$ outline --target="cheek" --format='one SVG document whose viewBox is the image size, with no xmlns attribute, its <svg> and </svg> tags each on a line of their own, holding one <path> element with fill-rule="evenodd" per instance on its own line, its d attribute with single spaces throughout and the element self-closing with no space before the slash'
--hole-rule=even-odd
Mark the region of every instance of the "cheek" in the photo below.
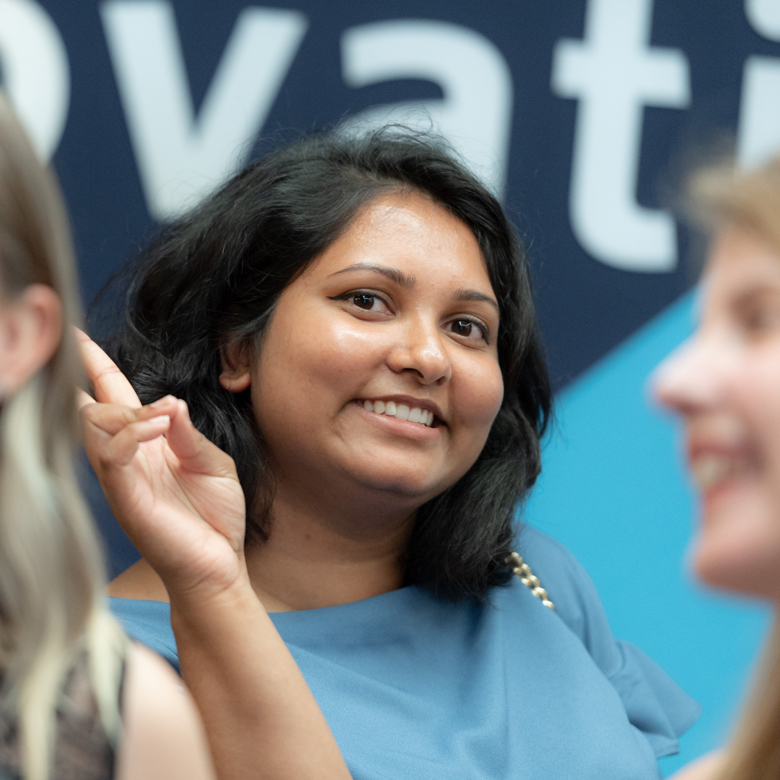
<svg viewBox="0 0 780 780">
<path fill-rule="evenodd" d="M 315 307 L 292 309 L 281 310 L 275 315 L 261 349 L 261 355 L 253 379 L 253 394 L 257 403 L 274 401 L 279 407 L 288 406 L 297 407 L 294 415 L 305 415 L 307 409 L 314 409 L 338 397 L 341 403 L 349 401 L 360 386 L 363 378 L 381 361 L 381 345 L 376 336 L 358 327 L 345 318 L 336 317 Z M 291 399 L 298 399 L 298 404 L 288 404 Z"/>
<path fill-rule="evenodd" d="M 285 347 L 286 358 L 294 367 L 294 373 L 297 382 L 322 398 L 330 398 L 345 403 L 358 396 L 366 381 L 376 374 L 377 368 L 382 365 L 385 352 L 377 336 L 348 322 L 330 321 L 308 329 L 303 337 L 288 341 Z"/>
<path fill-rule="evenodd" d="M 767 344 L 764 348 L 751 350 L 730 375 L 725 387 L 725 400 L 729 411 L 739 417 L 757 451 L 758 469 L 754 475 L 737 486 L 709 509 L 705 507 L 702 522 L 692 549 L 692 561 L 698 576 L 711 585 L 755 595 L 772 596 L 780 590 L 780 575 L 777 570 L 780 559 L 780 348 Z"/>
<path fill-rule="evenodd" d="M 751 356 L 750 360 L 743 360 L 739 371 L 735 371 L 734 378 L 729 387 L 729 401 L 737 415 L 742 418 L 752 439 L 756 442 L 766 477 L 772 481 L 780 499 L 780 347 L 770 350 L 763 350 Z"/>
<path fill-rule="evenodd" d="M 457 400 L 459 409 L 464 419 L 468 419 L 469 427 L 483 430 L 485 440 L 502 404 L 504 391 L 502 374 L 497 362 L 491 360 L 468 366 L 461 374 L 463 378 Z"/>
</svg>

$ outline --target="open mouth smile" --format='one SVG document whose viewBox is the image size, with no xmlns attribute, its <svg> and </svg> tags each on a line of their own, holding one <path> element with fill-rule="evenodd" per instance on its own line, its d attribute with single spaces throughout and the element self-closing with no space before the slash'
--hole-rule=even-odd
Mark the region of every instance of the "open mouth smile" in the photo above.
<svg viewBox="0 0 780 780">
<path fill-rule="evenodd" d="M 419 406 L 415 406 L 410 403 L 399 403 L 392 401 L 357 399 L 357 403 L 369 412 L 415 423 L 428 428 L 444 424 L 442 420 L 430 410 Z"/>
<path fill-rule="evenodd" d="M 743 454 L 709 452 L 699 454 L 691 459 L 690 470 L 693 482 L 700 491 L 704 493 L 726 483 L 755 473 L 757 469 L 755 461 Z"/>
</svg>

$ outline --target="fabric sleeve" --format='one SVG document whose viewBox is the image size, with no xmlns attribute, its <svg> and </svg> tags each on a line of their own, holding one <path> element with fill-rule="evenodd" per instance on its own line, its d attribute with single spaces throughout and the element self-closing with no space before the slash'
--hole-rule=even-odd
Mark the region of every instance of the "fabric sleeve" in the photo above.
<svg viewBox="0 0 780 780">
<path fill-rule="evenodd" d="M 170 605 L 160 602 L 113 598 L 108 598 L 108 606 L 130 638 L 148 647 L 169 662 L 176 672 L 180 674 L 177 648 L 170 622 Z"/>
<path fill-rule="evenodd" d="M 624 704 L 629 721 L 644 734 L 658 758 L 679 753 L 678 738 L 693 725 L 701 714 L 701 706 L 687 694 L 653 661 L 631 643 L 618 640 L 613 636 L 604 610 L 594 584 L 582 566 L 562 544 L 525 524 L 518 534 L 517 548 L 549 593 L 559 616 L 579 638 L 595 662 L 613 686 Z"/>
</svg>

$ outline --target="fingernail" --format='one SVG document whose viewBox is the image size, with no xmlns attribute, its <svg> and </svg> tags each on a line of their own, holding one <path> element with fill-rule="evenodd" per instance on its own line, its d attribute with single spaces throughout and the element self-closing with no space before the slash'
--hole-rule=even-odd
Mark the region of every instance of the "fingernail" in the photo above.
<svg viewBox="0 0 780 780">
<path fill-rule="evenodd" d="M 149 403 L 149 407 L 154 409 L 163 407 L 163 406 L 167 405 L 174 396 L 169 394 L 162 398 L 150 404 Z"/>
<path fill-rule="evenodd" d="M 191 416 L 190 418 L 189 410 L 188 406 L 186 402 L 180 399 L 179 403 L 186 420 L 192 426 Z"/>
</svg>

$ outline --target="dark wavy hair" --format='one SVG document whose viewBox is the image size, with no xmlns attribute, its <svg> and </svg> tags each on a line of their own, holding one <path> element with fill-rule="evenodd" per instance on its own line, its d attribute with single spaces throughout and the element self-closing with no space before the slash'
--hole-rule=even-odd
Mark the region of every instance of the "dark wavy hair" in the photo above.
<svg viewBox="0 0 780 780">
<path fill-rule="evenodd" d="M 146 404 L 170 393 L 188 402 L 195 427 L 234 458 L 247 501 L 247 544 L 262 543 L 268 535 L 274 487 L 262 434 L 255 422 L 248 392 L 235 394 L 220 387 L 221 353 L 227 343 L 258 344 L 284 288 L 349 227 L 359 212 L 378 197 L 395 192 L 419 192 L 433 199 L 470 228 L 479 243 L 501 312 L 497 347 L 504 385 L 504 399 L 481 454 L 467 473 L 455 484 L 420 507 L 412 533 L 401 561 L 406 583 L 424 586 L 442 598 L 482 600 L 491 586 L 507 583 L 512 572 L 505 562 L 513 541 L 515 509 L 540 472 L 540 440 L 550 412 L 551 392 L 532 300 L 526 255 L 497 199 L 457 160 L 442 140 L 393 128 L 356 137 L 330 132 L 311 136 L 273 152 L 241 171 L 192 212 L 164 229 L 119 278 L 129 278 L 121 327 L 102 342 Z"/>
</svg>

